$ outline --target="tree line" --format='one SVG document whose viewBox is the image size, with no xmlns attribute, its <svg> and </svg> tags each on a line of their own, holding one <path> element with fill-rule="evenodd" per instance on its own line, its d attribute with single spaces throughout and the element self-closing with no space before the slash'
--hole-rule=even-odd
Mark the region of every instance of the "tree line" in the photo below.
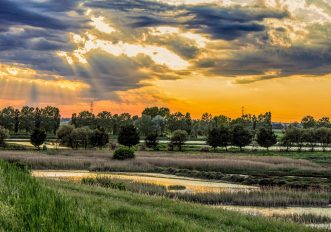
<svg viewBox="0 0 331 232">
<path fill-rule="evenodd" d="M 50 106 L 43 108 L 36 108 L 25 106 L 20 110 L 8 106 L 0 111 L 0 126 L 12 133 L 24 132 L 31 134 L 31 141 L 37 144 L 46 139 L 47 133 L 54 133 L 62 144 L 74 148 L 102 147 L 108 143 L 111 135 L 116 136 L 119 143 L 130 147 L 138 143 L 140 138 L 144 138 L 147 147 L 156 148 L 160 137 L 170 137 L 169 149 L 182 149 L 183 144 L 189 139 L 201 137 L 205 138 L 207 144 L 214 148 L 222 147 L 226 150 L 228 146 L 236 146 L 240 149 L 255 142 L 262 147 L 269 148 L 278 142 L 288 150 L 292 147 L 297 147 L 300 152 L 303 146 L 310 146 L 313 151 L 315 146 L 320 146 L 324 149 L 331 144 L 331 124 L 329 118 L 325 117 L 317 120 L 310 116 L 304 117 L 300 123 L 294 123 L 285 128 L 282 139 L 278 141 L 273 129 L 272 116 L 270 112 L 258 115 L 247 114 L 237 118 L 232 119 L 224 115 L 213 116 L 205 112 L 200 119 L 192 119 L 190 113 L 172 112 L 167 108 L 161 107 L 149 107 L 144 109 L 141 116 L 133 116 L 128 113 L 116 114 L 106 111 L 101 112 L 96 115 L 88 111 L 73 114 L 68 124 L 60 126 L 60 112 L 58 108 Z M 0 137 L 6 137 L 6 131 L 1 130 Z"/>
<path fill-rule="evenodd" d="M 0 112 L 0 126 L 12 133 L 17 133 L 21 132 L 26 133 L 32 133 L 36 129 L 44 131 L 47 133 L 51 133 L 55 134 L 60 125 L 61 116 L 60 111 L 57 107 L 48 106 L 44 108 L 37 108 L 26 106 L 22 107 L 20 110 L 9 106 L 10 107 L 3 108 Z"/>
</svg>

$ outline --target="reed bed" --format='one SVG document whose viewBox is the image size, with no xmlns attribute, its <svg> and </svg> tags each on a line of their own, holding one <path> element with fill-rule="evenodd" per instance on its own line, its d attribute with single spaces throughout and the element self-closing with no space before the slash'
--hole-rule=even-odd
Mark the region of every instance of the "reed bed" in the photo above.
<svg viewBox="0 0 331 232">
<path fill-rule="evenodd" d="M 98 186 L 116 189 L 138 193 L 152 195 L 157 195 L 180 200 L 197 203 L 212 205 L 231 205 L 250 206 L 273 207 L 288 207 L 292 206 L 309 207 L 328 207 L 331 202 L 331 196 L 329 192 L 309 191 L 294 191 L 290 189 L 269 188 L 263 189 L 260 191 L 245 191 L 210 193 L 191 193 L 187 191 L 181 191 L 185 190 L 185 186 L 174 186 L 177 188 L 170 189 L 159 185 L 148 183 L 125 180 L 107 177 L 98 177 L 93 180 L 90 178 L 83 178 L 81 181 L 82 184 L 98 185 Z M 169 191 L 167 190 L 179 190 L 177 191 Z"/>
</svg>

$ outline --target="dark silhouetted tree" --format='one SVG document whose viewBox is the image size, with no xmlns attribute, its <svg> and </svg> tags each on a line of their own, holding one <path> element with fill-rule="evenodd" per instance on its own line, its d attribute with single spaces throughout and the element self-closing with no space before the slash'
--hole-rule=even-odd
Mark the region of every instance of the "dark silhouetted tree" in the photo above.
<svg viewBox="0 0 331 232">
<path fill-rule="evenodd" d="M 39 129 L 35 129 L 32 133 L 30 137 L 30 140 L 31 144 L 35 146 L 39 150 L 41 145 L 46 141 L 46 139 L 47 135 L 45 131 Z"/>
<path fill-rule="evenodd" d="M 210 130 L 207 139 L 207 144 L 211 146 L 216 150 L 217 147 L 225 147 L 227 150 L 227 147 L 230 141 L 230 135 L 229 128 L 225 126 L 220 126 L 222 127 L 217 127 Z"/>
<path fill-rule="evenodd" d="M 136 128 L 132 125 L 126 125 L 121 127 L 118 137 L 118 142 L 122 145 L 126 146 L 131 147 L 138 144 L 139 142 L 139 134 Z"/>
<path fill-rule="evenodd" d="M 94 147 L 99 147 L 100 149 L 106 145 L 108 144 L 109 140 L 109 136 L 104 130 L 100 129 L 96 129 L 92 131 L 90 138 L 90 144 Z"/>
<path fill-rule="evenodd" d="M 182 146 L 184 145 L 188 138 L 188 133 L 184 130 L 175 130 L 172 135 L 170 140 L 172 145 L 178 147 L 179 151 L 182 151 Z"/>
<path fill-rule="evenodd" d="M 273 131 L 272 130 L 272 129 L 264 127 L 260 127 L 257 133 L 257 136 L 256 140 L 258 144 L 262 147 L 268 148 L 266 149 L 269 150 L 269 148 L 277 143 L 277 137 Z"/>
<path fill-rule="evenodd" d="M 236 124 L 232 126 L 231 131 L 231 141 L 233 145 L 239 147 L 240 151 L 242 151 L 242 148 L 251 144 L 253 136 L 250 129 L 247 128 L 240 124 Z"/>
</svg>

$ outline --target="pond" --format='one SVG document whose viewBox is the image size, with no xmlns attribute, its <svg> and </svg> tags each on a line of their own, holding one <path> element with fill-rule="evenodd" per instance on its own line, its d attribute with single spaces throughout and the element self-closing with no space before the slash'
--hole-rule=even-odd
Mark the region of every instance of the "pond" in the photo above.
<svg viewBox="0 0 331 232">
<path fill-rule="evenodd" d="M 103 173 L 83 171 L 33 171 L 32 175 L 36 177 L 54 178 L 61 179 L 67 179 L 75 181 L 79 181 L 83 178 L 88 177 L 94 178 L 98 176 L 105 176 L 117 179 L 122 179 L 129 180 L 142 183 L 146 183 L 164 186 L 166 187 L 171 186 L 178 185 L 187 187 L 185 191 L 195 193 L 200 192 L 212 192 L 214 193 L 228 191 L 228 192 L 239 191 L 251 191 L 258 190 L 258 187 L 235 184 L 227 183 L 216 181 L 206 181 L 206 180 L 170 175 L 155 173 Z"/>
</svg>

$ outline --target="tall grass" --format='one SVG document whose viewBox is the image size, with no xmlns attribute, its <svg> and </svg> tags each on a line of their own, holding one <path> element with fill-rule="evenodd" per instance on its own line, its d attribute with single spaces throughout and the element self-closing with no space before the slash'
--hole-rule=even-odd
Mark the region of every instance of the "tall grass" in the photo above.
<svg viewBox="0 0 331 232">
<path fill-rule="evenodd" d="M 260 191 L 246 191 L 230 192 L 208 193 L 193 193 L 180 191 L 185 190 L 185 186 L 169 186 L 169 188 L 155 184 L 132 181 L 128 180 L 116 179 L 108 177 L 98 177 L 96 178 L 83 178 L 81 181 L 82 184 L 95 185 L 108 188 L 116 189 L 138 193 L 152 195 L 157 195 L 189 202 L 199 203 L 213 205 L 231 205 L 250 206 L 273 207 L 287 207 L 291 206 L 312 207 L 328 207 L 331 202 L 331 197 L 328 192 L 308 191 L 294 191 L 290 189 L 267 188 Z M 177 192 L 168 190 L 181 190 Z"/>
<path fill-rule="evenodd" d="M 45 184 L 53 189 L 55 189 L 68 196 L 72 196 L 80 202 L 82 207 L 89 211 L 90 214 L 97 218 L 111 231 L 121 231 L 150 232 L 154 231 L 165 232 L 199 232 L 203 231 L 208 232 L 224 231 L 257 232 L 311 232 L 319 230 L 282 221 L 247 215 L 206 206 L 168 199 L 162 196 L 156 196 L 137 194 L 126 191 L 114 190 L 97 186 L 83 185 L 76 183 L 51 180 L 44 180 Z"/>
<path fill-rule="evenodd" d="M 28 172 L 0 160 L 0 216 L 0 231 L 46 231 L 44 232 L 75 231 L 104 231 L 102 228 L 96 225 L 86 212 L 79 209 L 77 202 L 71 199 L 67 199 L 53 191 L 45 188 L 30 176 Z"/>
<path fill-rule="evenodd" d="M 288 214 L 284 215 L 280 214 L 275 214 L 275 212 L 272 216 L 272 217 L 277 218 L 288 220 L 299 223 L 304 224 L 330 224 L 331 222 L 331 218 L 326 216 L 321 215 L 309 214 Z"/>
</svg>

